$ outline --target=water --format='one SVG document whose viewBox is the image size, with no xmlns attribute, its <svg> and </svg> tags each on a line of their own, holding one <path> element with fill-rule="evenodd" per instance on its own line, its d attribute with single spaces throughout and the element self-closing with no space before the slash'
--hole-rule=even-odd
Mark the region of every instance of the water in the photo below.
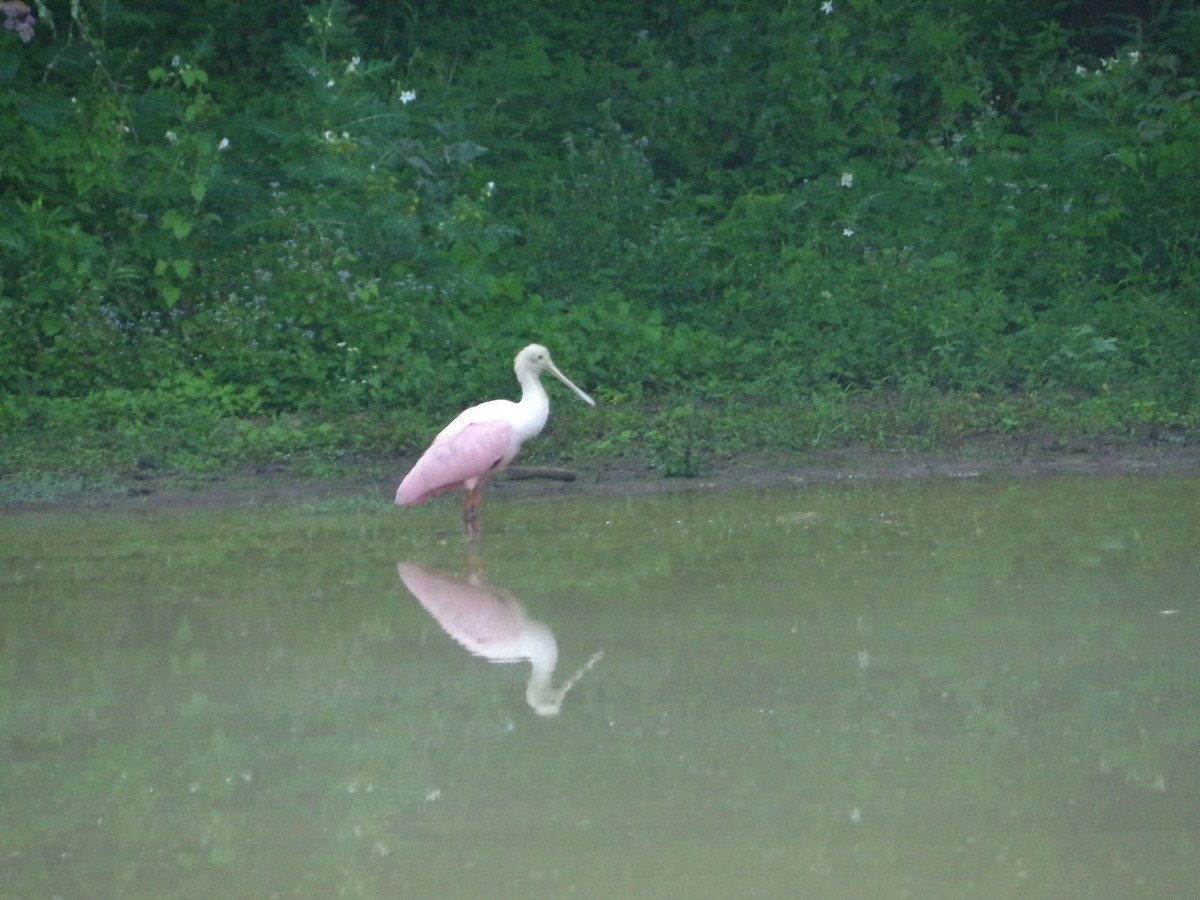
<svg viewBox="0 0 1200 900">
<path fill-rule="evenodd" d="M 0 518 L 0 898 L 148 897 L 1189 898 L 1200 882 L 1200 481 L 1062 480 L 1014 483 L 960 482 L 621 498 L 488 503 L 480 546 L 469 554 L 451 502 L 406 510 L 347 506 L 154 513 L 45 514 Z M 399 565 L 424 593 L 425 608 L 401 581 Z"/>
</svg>

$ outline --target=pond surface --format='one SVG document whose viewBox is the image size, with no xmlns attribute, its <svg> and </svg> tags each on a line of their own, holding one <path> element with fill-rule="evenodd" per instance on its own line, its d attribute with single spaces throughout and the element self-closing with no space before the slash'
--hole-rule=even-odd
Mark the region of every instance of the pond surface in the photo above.
<svg viewBox="0 0 1200 900">
<path fill-rule="evenodd" d="M 1200 480 L 1060 480 L 963 482 L 515 502 L 493 493 L 478 546 L 467 547 L 453 500 L 405 510 L 342 502 L 304 508 L 24 515 L 0 518 L 0 898 L 526 897 L 643 898 L 1189 898 L 1200 878 Z"/>
</svg>

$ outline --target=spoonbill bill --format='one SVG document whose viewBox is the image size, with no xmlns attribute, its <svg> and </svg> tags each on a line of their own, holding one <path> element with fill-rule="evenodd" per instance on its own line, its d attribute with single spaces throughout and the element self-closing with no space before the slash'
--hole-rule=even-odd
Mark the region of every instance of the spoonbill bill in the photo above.
<svg viewBox="0 0 1200 900">
<path fill-rule="evenodd" d="M 590 406 L 596 402 L 559 371 L 545 346 L 531 344 L 520 351 L 515 358 L 514 370 L 523 393 L 519 402 L 502 399 L 489 401 L 466 409 L 439 433 L 399 486 L 395 501 L 399 506 L 422 503 L 437 495 L 462 488 L 466 490 L 462 521 L 468 533 L 479 532 L 478 511 L 484 479 L 510 465 L 524 442 L 541 432 L 549 416 L 549 399 L 540 381 L 541 372 L 548 372 L 564 383 Z"/>
</svg>

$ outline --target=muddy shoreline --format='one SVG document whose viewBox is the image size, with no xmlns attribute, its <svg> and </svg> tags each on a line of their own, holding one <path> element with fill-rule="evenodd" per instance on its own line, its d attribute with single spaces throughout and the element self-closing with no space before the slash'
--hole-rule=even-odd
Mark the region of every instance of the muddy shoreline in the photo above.
<svg viewBox="0 0 1200 900">
<path fill-rule="evenodd" d="M 1057 476 L 1116 477 L 1200 477 L 1200 440 L 1174 438 L 1170 440 L 1077 440 L 1025 438 L 999 441 L 994 439 L 934 450 L 888 450 L 849 448 L 790 455 L 746 456 L 708 461 L 694 478 L 668 477 L 646 460 L 628 458 L 603 464 L 559 462 L 551 472 L 532 466 L 517 466 L 500 476 L 491 490 L 511 498 L 578 494 L 639 496 L 681 491 L 718 490 L 843 482 L 891 482 L 936 479 L 1021 479 Z M 322 502 L 338 498 L 356 498 L 368 502 L 390 502 L 398 480 L 413 460 L 402 459 L 349 467 L 337 477 L 315 479 L 282 470 L 260 470 L 217 477 L 200 484 L 170 475 L 147 478 L 142 472 L 100 490 L 68 492 L 47 500 L 0 504 L 0 514 L 107 509 L 199 509 Z"/>
</svg>

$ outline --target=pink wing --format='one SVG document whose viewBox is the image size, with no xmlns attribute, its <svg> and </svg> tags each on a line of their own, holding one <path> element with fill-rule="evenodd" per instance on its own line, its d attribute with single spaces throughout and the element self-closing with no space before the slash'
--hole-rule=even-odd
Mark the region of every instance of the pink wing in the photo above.
<svg viewBox="0 0 1200 900">
<path fill-rule="evenodd" d="M 439 435 L 404 479 L 398 489 L 395 502 L 400 505 L 420 504 L 441 493 L 462 487 L 466 480 L 486 475 L 500 464 L 509 450 L 513 428 L 501 419 L 471 424 L 449 435 Z"/>
<path fill-rule="evenodd" d="M 454 640 L 474 654 L 497 662 L 514 661 L 523 657 L 517 651 L 521 633 L 519 608 L 497 591 L 482 583 L 477 584 L 449 576 L 415 563 L 399 563 L 398 568 L 400 576 L 406 587 Z"/>
</svg>

